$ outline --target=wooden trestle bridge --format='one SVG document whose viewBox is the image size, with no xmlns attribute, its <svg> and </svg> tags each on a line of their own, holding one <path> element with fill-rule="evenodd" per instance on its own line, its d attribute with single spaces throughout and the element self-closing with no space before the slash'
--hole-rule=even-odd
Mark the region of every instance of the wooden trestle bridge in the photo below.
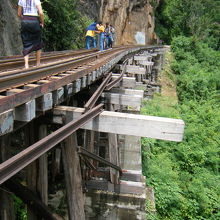
<svg viewBox="0 0 220 220">
<path fill-rule="evenodd" d="M 16 220 L 13 210 L 12 193 L 20 198 L 27 206 L 28 219 L 64 219 L 61 213 L 54 214 L 58 208 L 53 202 L 58 192 L 62 191 L 67 212 L 66 219 L 76 220 L 91 219 L 145 219 L 146 186 L 142 174 L 140 137 L 145 137 L 180 142 L 183 136 L 184 124 L 183 120 L 139 115 L 142 100 L 147 98 L 154 90 L 159 91 L 160 87 L 157 82 L 158 75 L 163 65 L 163 56 L 166 48 L 161 46 L 137 47 L 118 47 L 102 52 L 94 50 L 85 50 L 44 53 L 42 57 L 42 66 L 23 69 L 23 58 L 19 56 L 5 57 L 0 58 L 0 182 L 0 218 L 6 220 Z M 34 58 L 31 58 L 30 64 L 34 64 Z"/>
</svg>

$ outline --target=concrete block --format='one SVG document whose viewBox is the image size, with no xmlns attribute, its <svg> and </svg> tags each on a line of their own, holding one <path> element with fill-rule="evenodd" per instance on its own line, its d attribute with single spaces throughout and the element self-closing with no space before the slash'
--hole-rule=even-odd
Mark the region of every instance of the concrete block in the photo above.
<svg viewBox="0 0 220 220">
<path fill-rule="evenodd" d="M 76 79 L 73 83 L 73 92 L 76 93 L 80 91 L 81 87 L 81 79 Z"/>
<path fill-rule="evenodd" d="M 144 193 L 145 191 L 145 186 L 142 182 L 138 182 L 128 181 L 121 180 L 120 183 L 120 193 L 131 194 L 136 194 L 140 195 Z"/>
<path fill-rule="evenodd" d="M 52 92 L 53 100 L 53 104 L 56 105 L 57 105 L 63 102 L 64 100 L 64 89 L 65 88 L 61 87 L 56 90 Z"/>
<path fill-rule="evenodd" d="M 11 109 L 2 113 L 0 113 L 0 136 L 1 136 L 10 132 L 13 131 L 14 122 L 14 118 L 13 109 Z"/>
<path fill-rule="evenodd" d="M 36 116 L 36 105 L 35 100 L 30 100 L 30 101 L 17 107 L 15 107 L 15 115 L 14 119 L 18 121 L 28 122 L 35 118 Z"/>
<path fill-rule="evenodd" d="M 64 86 L 64 91 L 65 97 L 70 97 L 73 93 L 73 83 L 70 83 Z"/>
<path fill-rule="evenodd" d="M 85 76 L 84 75 L 81 79 L 81 87 L 84 88 L 88 85 L 86 83 L 87 81 L 87 77 Z"/>
<path fill-rule="evenodd" d="M 53 100 L 52 93 L 47 93 L 42 96 L 36 99 L 36 110 L 38 111 L 42 111 L 42 112 L 52 109 L 53 104 Z"/>
</svg>

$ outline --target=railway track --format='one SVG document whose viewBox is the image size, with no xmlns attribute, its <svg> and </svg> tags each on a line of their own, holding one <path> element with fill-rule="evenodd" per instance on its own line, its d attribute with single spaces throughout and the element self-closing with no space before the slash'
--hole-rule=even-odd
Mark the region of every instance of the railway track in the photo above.
<svg viewBox="0 0 220 220">
<path fill-rule="evenodd" d="M 129 47 L 119 47 L 111 50 L 107 50 L 103 52 L 93 52 L 91 55 L 91 51 L 87 51 L 87 54 L 85 55 L 78 56 L 74 58 L 63 59 L 59 61 L 46 64 L 39 67 L 36 67 L 25 70 L 26 69 L 20 69 L 12 71 L 0 72 L 0 113 L 6 111 L 31 100 L 41 96 L 46 93 L 51 92 L 76 80 L 86 76 L 88 74 L 104 65 L 109 61 L 120 54 L 129 50 Z M 24 86 L 28 84 L 35 84 L 36 88 L 24 90 Z M 12 89 L 17 89 L 20 91 L 15 94 L 9 96 L 8 92 Z M 44 83 L 39 83 L 39 81 L 44 81 Z M 139 46 L 136 50 L 140 50 Z M 66 56 L 65 53 L 62 55 Z"/>
<path fill-rule="evenodd" d="M 43 58 L 44 61 L 53 60 L 51 61 L 57 60 L 56 62 L 52 62 L 42 66 L 28 69 L 20 69 L 12 71 L 0 72 L 0 93 L 8 89 L 24 85 L 25 83 L 37 81 L 37 80 L 47 78 L 52 75 L 56 75 L 65 71 L 72 70 L 78 67 L 92 62 L 98 59 L 112 54 L 117 52 L 125 50 L 120 48 L 114 48 L 116 49 L 106 51 L 101 53 L 95 52 L 91 53 L 91 51 L 85 51 L 76 53 L 75 51 L 72 53 L 67 53 L 55 55 Z M 3 61 L 2 65 L 4 64 L 10 67 L 14 66 L 17 61 L 13 62 L 7 60 L 5 63 Z M 74 53 L 75 57 L 72 57 Z M 1 68 L 1 63 L 0 66 Z"/>
<path fill-rule="evenodd" d="M 67 59 L 81 56 L 91 54 L 98 51 L 95 49 L 91 50 L 87 50 L 81 49 L 83 50 L 67 51 L 62 51 L 50 52 L 46 52 L 42 53 L 42 64 L 46 64 L 50 62 L 54 62 Z M 0 60 L 0 72 L 7 71 L 9 71 L 24 67 L 24 61 L 23 57 L 19 55 L 14 55 L 16 56 L 5 57 L 1 57 Z M 29 61 L 30 67 L 33 67 L 36 61 L 35 56 L 33 55 L 31 55 Z"/>
<path fill-rule="evenodd" d="M 97 116 L 103 111 L 103 104 L 98 104 L 100 105 L 95 106 L 96 101 L 100 96 L 105 88 L 109 89 L 121 80 L 125 70 L 124 66 L 121 73 L 121 77 L 109 83 L 112 74 L 110 72 L 106 77 L 93 95 L 88 101 L 85 105 L 85 112 L 78 120 L 72 121 L 57 130 L 34 144 L 30 146 L 16 155 L 7 160 L 0 165 L 0 184 L 4 183 L 7 180 L 35 160 L 58 144 L 78 129 L 82 127 L 83 125 Z M 93 159 L 103 163 L 121 172 L 119 173 L 123 173 L 120 167 L 90 152 L 80 148 L 79 153 Z M 125 65 L 127 61 L 126 59 L 123 64 Z"/>
</svg>

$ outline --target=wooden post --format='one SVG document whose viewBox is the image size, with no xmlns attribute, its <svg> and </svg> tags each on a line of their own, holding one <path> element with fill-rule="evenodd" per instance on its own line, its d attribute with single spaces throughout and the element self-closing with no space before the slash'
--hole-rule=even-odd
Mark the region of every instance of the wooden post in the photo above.
<svg viewBox="0 0 220 220">
<path fill-rule="evenodd" d="M 84 205 L 82 188 L 81 177 L 80 166 L 78 154 L 76 150 L 77 144 L 77 138 L 76 133 L 74 133 L 66 139 L 63 143 L 62 152 L 65 177 L 66 186 L 67 192 L 68 210 L 69 216 L 69 220 L 85 220 Z"/>
<path fill-rule="evenodd" d="M 116 165 L 119 165 L 119 161 L 118 148 L 117 138 L 117 134 L 109 133 L 108 136 L 109 153 L 110 162 Z M 112 183 L 117 184 L 119 183 L 119 172 L 112 168 L 110 168 L 110 179 Z M 110 104 L 109 110 L 114 111 L 114 106 Z"/>
<path fill-rule="evenodd" d="M 37 188 L 40 194 L 42 202 L 46 205 L 48 204 L 48 166 L 47 153 L 46 153 L 40 157 L 38 161 L 39 161 L 38 182 Z M 47 125 L 43 124 L 39 126 L 39 139 L 41 139 L 47 136 Z"/>
<path fill-rule="evenodd" d="M 3 220 L 15 220 L 14 206 L 12 198 L 10 194 L 11 193 L 7 191 L 2 188 L 0 188 L 0 219 Z M 5 135 L 0 138 L 0 163 L 4 161 L 9 158 L 9 151 L 10 143 L 11 137 L 10 139 L 10 134 L 6 135 Z"/>
<path fill-rule="evenodd" d="M 27 185 L 28 189 L 29 189 L 36 193 L 37 189 L 37 161 L 35 161 L 30 164 L 30 165 L 27 166 Z M 27 147 L 33 144 L 35 140 L 34 134 L 36 133 L 34 127 L 34 122 L 31 122 L 27 125 L 26 125 L 24 129 L 25 135 L 24 143 L 25 147 Z M 27 209 L 27 215 L 28 219 L 33 220 L 37 220 L 37 217 L 35 213 L 28 206 Z"/>
</svg>

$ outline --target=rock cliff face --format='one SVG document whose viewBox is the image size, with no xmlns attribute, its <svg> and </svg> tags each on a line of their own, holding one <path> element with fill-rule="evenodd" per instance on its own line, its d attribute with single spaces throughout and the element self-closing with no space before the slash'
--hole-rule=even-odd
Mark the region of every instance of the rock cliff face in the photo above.
<svg viewBox="0 0 220 220">
<path fill-rule="evenodd" d="M 153 8 L 150 4 L 149 0 L 111 0 L 113 1 L 102 0 L 101 3 L 100 17 L 102 21 L 112 23 L 116 30 L 116 44 L 149 44 L 154 43 L 156 39 L 156 35 L 154 33 L 154 25 Z"/>
<path fill-rule="evenodd" d="M 80 11 L 88 16 L 93 20 L 100 20 L 104 22 L 104 23 L 108 22 L 114 26 L 116 30 L 116 38 L 115 45 L 126 45 L 130 44 L 134 45 L 139 44 L 151 44 L 157 42 L 157 37 L 154 31 L 154 10 L 151 4 L 157 5 L 160 0 L 79 0 L 78 3 Z M 17 54 L 21 54 L 22 46 L 20 35 L 19 26 L 20 22 L 16 15 L 16 10 L 17 0 L 0 0 L 0 56 L 4 56 Z"/>
<path fill-rule="evenodd" d="M 95 20 L 100 20 L 104 22 L 104 23 L 108 22 L 114 26 L 116 30 L 116 44 L 119 45 L 123 44 L 124 45 L 133 44 L 131 45 L 142 44 L 149 44 L 156 43 L 158 39 L 154 31 L 154 10 L 152 6 L 153 5 L 156 7 L 159 3 L 160 0 L 98 0 L 94 1 L 88 0 L 80 0 L 79 4 L 84 6 L 80 8 L 82 8 L 85 14 L 86 14 Z M 90 8 L 90 11 L 87 9 Z"/>
<path fill-rule="evenodd" d="M 0 56 L 5 56 L 9 55 L 20 54 L 22 49 L 22 44 L 20 36 L 19 23 L 20 23 L 18 17 L 17 19 L 16 5 L 14 0 L 0 0 Z"/>
</svg>

